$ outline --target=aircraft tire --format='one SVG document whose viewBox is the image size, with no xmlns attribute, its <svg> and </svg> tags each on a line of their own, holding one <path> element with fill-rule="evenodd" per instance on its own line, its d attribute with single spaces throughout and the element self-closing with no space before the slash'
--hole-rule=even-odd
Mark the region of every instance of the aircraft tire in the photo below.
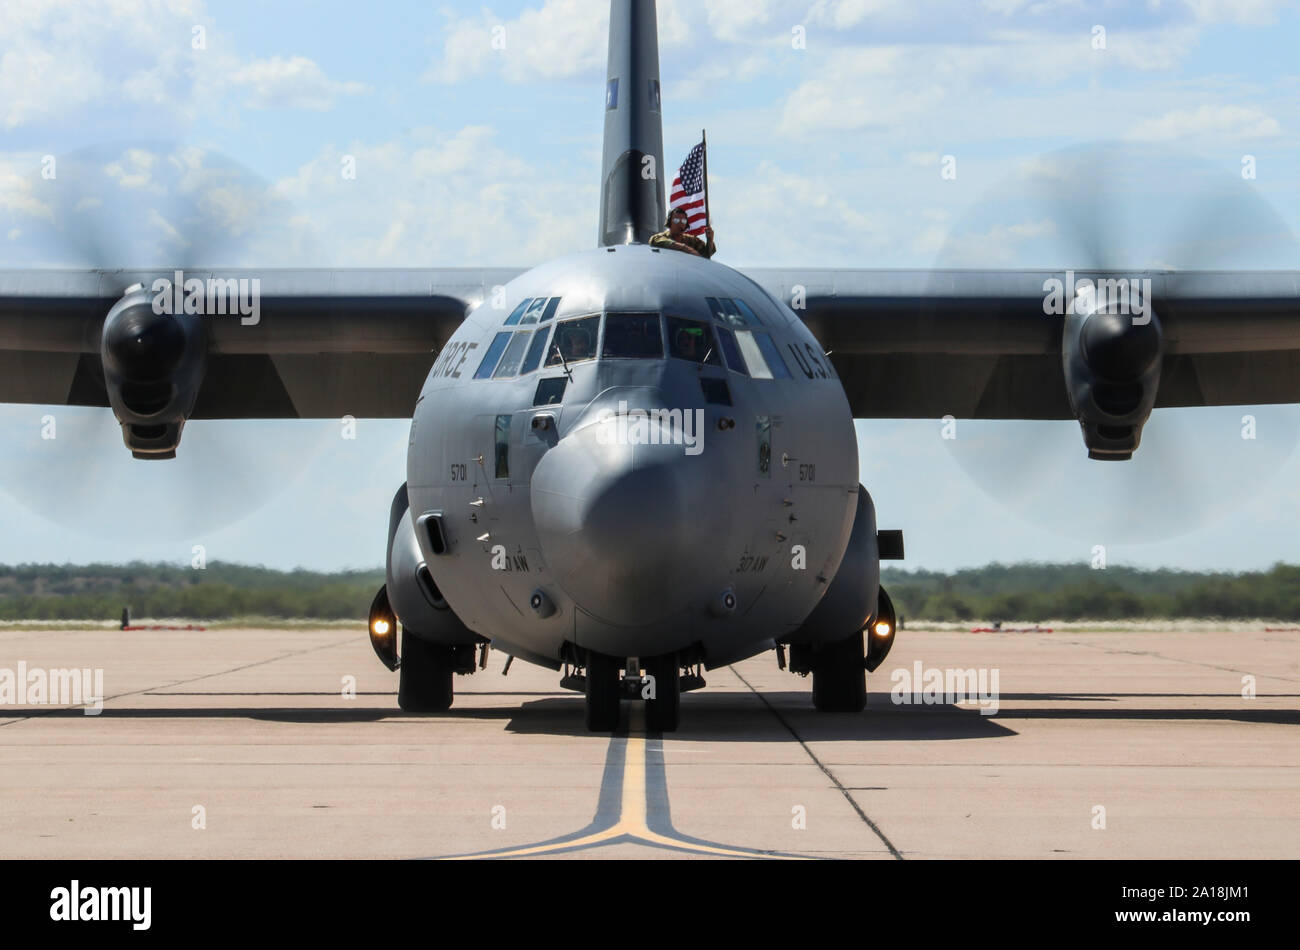
<svg viewBox="0 0 1300 950">
<path fill-rule="evenodd" d="M 621 664 L 617 659 L 593 652 L 589 654 L 586 667 L 586 725 L 590 732 L 613 732 L 618 728 L 621 700 L 619 675 Z"/>
<path fill-rule="evenodd" d="M 655 679 L 655 697 L 646 701 L 646 721 L 648 730 L 662 732 L 673 732 L 677 730 L 680 717 L 680 669 L 676 653 L 647 659 L 644 662 L 646 673 Z"/>
<path fill-rule="evenodd" d="M 421 713 L 446 711 L 453 704 L 453 648 L 429 643 L 411 634 L 403 627 L 398 699 L 399 707 L 405 712 Z"/>
<path fill-rule="evenodd" d="M 860 712 L 865 708 L 866 696 L 863 635 L 861 630 L 840 642 L 822 647 L 813 654 L 813 704 L 819 712 Z"/>
</svg>

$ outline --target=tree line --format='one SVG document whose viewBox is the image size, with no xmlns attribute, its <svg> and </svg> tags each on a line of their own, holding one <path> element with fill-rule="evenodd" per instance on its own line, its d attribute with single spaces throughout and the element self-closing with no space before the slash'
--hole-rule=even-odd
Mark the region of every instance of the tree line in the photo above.
<svg viewBox="0 0 1300 950">
<path fill-rule="evenodd" d="M 1234 573 L 1149 570 L 1114 565 L 1098 571 L 1085 564 L 1050 564 L 1026 563 L 1010 565 L 995 564 L 948 573 L 885 568 L 881 578 L 899 612 L 910 618 L 938 621 L 986 620 L 991 621 L 1096 620 L 1195 618 L 1300 620 L 1300 566 L 1278 563 L 1266 571 Z"/>
<path fill-rule="evenodd" d="M 1114 620 L 1152 618 L 1198 618 L 1300 620 L 1300 566 L 1277 564 L 1267 571 L 1228 573 L 1145 570 L 1117 565 L 1095 571 L 1086 564 L 995 564 L 948 573 L 886 567 L 881 578 L 900 613 L 913 620 L 970 621 Z M 0 566 L 0 620 L 115 620 L 126 607 L 133 617 L 220 620 L 257 616 L 288 619 L 363 620 L 372 598 L 384 579 L 382 569 L 327 573 L 210 562 L 203 571 L 169 564 Z"/>
</svg>

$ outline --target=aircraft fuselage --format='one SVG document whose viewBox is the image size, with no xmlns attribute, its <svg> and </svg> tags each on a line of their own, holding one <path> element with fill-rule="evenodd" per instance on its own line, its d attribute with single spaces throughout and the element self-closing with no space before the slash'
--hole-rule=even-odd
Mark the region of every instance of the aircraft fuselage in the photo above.
<svg viewBox="0 0 1300 950">
<path fill-rule="evenodd" d="M 435 361 L 413 415 L 408 455 L 408 493 L 416 537 L 437 589 L 468 628 L 520 658 L 558 667 L 567 644 L 617 657 L 680 653 L 712 667 L 760 652 L 800 627 L 835 576 L 852 528 L 858 488 L 857 447 L 849 405 L 827 357 L 796 314 L 743 275 L 723 265 L 679 252 L 632 245 L 587 251 L 526 272 L 472 311 Z"/>
</svg>

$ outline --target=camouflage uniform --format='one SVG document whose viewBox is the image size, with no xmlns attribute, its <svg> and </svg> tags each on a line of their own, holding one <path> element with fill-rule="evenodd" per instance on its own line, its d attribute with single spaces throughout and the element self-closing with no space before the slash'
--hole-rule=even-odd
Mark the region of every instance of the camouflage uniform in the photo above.
<svg viewBox="0 0 1300 950">
<path fill-rule="evenodd" d="M 649 244 L 653 247 L 664 247 L 675 249 L 674 244 L 678 243 L 685 244 L 693 248 L 704 258 L 711 258 L 717 251 L 715 242 L 711 240 L 707 244 L 704 240 L 684 232 L 678 241 L 672 237 L 669 228 L 650 237 Z"/>
</svg>

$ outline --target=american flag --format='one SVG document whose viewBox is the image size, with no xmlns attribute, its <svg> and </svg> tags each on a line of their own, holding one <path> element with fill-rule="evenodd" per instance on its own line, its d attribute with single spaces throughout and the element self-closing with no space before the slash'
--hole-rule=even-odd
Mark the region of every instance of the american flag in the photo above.
<svg viewBox="0 0 1300 950">
<path fill-rule="evenodd" d="M 673 182 L 669 206 L 671 211 L 680 208 L 685 208 L 689 216 L 688 233 L 698 237 L 703 237 L 708 221 L 708 211 L 705 200 L 704 167 L 705 146 L 703 142 L 692 149 Z"/>
</svg>

